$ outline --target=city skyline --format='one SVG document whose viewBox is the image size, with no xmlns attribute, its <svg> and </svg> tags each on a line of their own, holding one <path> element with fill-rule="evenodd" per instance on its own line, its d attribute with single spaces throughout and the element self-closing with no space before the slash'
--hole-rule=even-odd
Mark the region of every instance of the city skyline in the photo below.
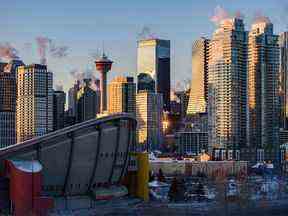
<svg viewBox="0 0 288 216">
<path fill-rule="evenodd" d="M 140 2 L 129 0 L 70 2 L 66 0 L 35 3 L 31 0 L 10 0 L 9 4 L 3 2 L 0 20 L 0 215 L 106 215 L 110 214 L 127 215 L 201 215 L 287 215 L 288 189 L 288 0 L 257 0 L 251 1 L 211 0 L 175 2 L 146 0 Z"/>
<path fill-rule="evenodd" d="M 249 9 L 245 9 L 248 1 L 236 2 L 232 5 L 227 1 L 208 2 L 198 3 L 193 2 L 180 4 L 159 2 L 151 4 L 147 1 L 142 3 L 134 3 L 130 1 L 121 2 L 121 6 L 115 1 L 102 6 L 92 2 L 86 4 L 74 3 L 68 6 L 62 3 L 55 4 L 51 2 L 38 5 L 27 0 L 24 5 L 18 1 L 13 6 L 3 3 L 4 12 L 0 16 L 0 22 L 2 38 L 1 42 L 9 42 L 18 49 L 19 55 L 25 64 L 39 63 L 34 39 L 39 36 L 44 36 L 53 39 L 57 44 L 69 47 L 68 57 L 60 59 L 48 57 L 48 68 L 55 73 L 55 86 L 62 82 L 65 92 L 74 81 L 69 72 L 75 69 L 92 71 L 97 76 L 90 53 L 101 51 L 104 42 L 105 50 L 115 63 L 109 76 L 109 80 L 118 75 L 136 75 L 136 52 L 138 35 L 146 25 L 151 29 L 152 34 L 160 38 L 171 40 L 171 84 L 175 87 L 176 83 L 191 77 L 191 63 L 190 59 L 192 46 L 192 42 L 200 36 L 210 36 L 216 26 L 210 21 L 216 7 L 224 7 L 231 15 L 239 11 L 245 15 L 244 24 L 249 27 L 255 13 L 260 12 L 271 19 L 274 24 L 276 34 L 287 29 L 285 22 L 285 11 L 287 3 L 280 1 L 260 1 L 249 2 Z M 161 13 L 155 9 L 162 5 Z M 101 8 L 111 9 L 102 13 Z M 44 12 L 41 8 L 48 8 Z M 126 52 L 121 52 L 125 48 Z"/>
</svg>

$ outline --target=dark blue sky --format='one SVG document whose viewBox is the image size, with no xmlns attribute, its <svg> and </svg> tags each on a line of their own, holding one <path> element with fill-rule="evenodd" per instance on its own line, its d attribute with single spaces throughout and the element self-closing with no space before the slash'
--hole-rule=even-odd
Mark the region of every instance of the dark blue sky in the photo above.
<svg viewBox="0 0 288 216">
<path fill-rule="evenodd" d="M 105 49 L 115 63 L 110 74 L 110 78 L 118 74 L 128 74 L 133 75 L 136 69 L 136 42 L 138 34 L 144 26 L 148 26 L 154 34 L 159 37 L 171 40 L 172 73 L 172 84 L 187 78 L 191 78 L 191 44 L 197 37 L 204 36 L 210 37 L 216 26 L 208 19 L 212 16 L 216 6 L 221 6 L 232 14 L 236 11 L 240 11 L 245 17 L 246 29 L 249 30 L 251 21 L 257 11 L 271 18 L 276 33 L 286 30 L 288 18 L 288 0 L 180 0 L 101 0 L 85 0 L 79 1 L 69 0 L 51 0 L 47 1 L 37 0 L 2 0 L 0 6 L 0 42 L 9 42 L 16 46 L 22 59 L 28 64 L 39 61 L 36 51 L 36 46 L 33 39 L 38 36 L 46 36 L 55 40 L 57 44 L 70 46 L 69 56 L 62 59 L 48 58 L 48 65 L 55 75 L 55 80 L 63 83 L 66 90 L 71 84 L 73 79 L 69 74 L 70 70 L 77 68 L 83 70 L 93 66 L 93 60 L 88 54 L 102 48 L 103 40 L 105 44 Z M 32 48 L 25 48 L 25 43 L 33 43 Z"/>
</svg>

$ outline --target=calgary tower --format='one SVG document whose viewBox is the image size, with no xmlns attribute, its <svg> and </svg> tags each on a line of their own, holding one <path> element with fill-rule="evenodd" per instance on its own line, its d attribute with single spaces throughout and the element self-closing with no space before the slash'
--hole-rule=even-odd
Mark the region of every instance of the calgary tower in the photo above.
<svg viewBox="0 0 288 216">
<path fill-rule="evenodd" d="M 100 72 L 100 82 L 101 100 L 100 109 L 102 113 L 107 110 L 107 74 L 111 69 L 113 61 L 109 60 L 103 51 L 102 57 L 101 57 L 95 61 L 96 69 L 97 70 Z"/>
</svg>

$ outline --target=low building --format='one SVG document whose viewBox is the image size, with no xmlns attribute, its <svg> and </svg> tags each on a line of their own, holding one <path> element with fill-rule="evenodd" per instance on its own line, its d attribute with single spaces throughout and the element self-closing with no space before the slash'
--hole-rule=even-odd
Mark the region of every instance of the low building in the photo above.
<svg viewBox="0 0 288 216">
<path fill-rule="evenodd" d="M 157 93 L 148 91 L 144 90 L 146 91 L 141 91 L 137 93 L 136 100 L 136 117 L 138 122 L 137 141 L 141 150 L 158 150 L 161 146 L 163 142 L 163 99 L 162 94 Z"/>
<path fill-rule="evenodd" d="M 208 148 L 208 133 L 206 132 L 179 132 L 177 133 L 176 134 L 176 143 L 178 147 L 178 151 L 181 155 L 185 155 L 198 156 L 203 152 L 207 152 Z"/>
<path fill-rule="evenodd" d="M 288 130 L 286 130 L 281 128 L 279 132 L 279 137 L 280 145 L 287 143 L 288 143 Z"/>
<path fill-rule="evenodd" d="M 133 77 L 127 77 L 119 76 L 117 77 L 116 77 L 109 83 L 108 88 L 109 92 L 108 105 L 108 112 L 111 113 L 120 113 L 124 112 L 129 113 L 135 115 L 136 107 L 135 108 L 136 98 L 136 85 L 134 82 Z"/>
</svg>

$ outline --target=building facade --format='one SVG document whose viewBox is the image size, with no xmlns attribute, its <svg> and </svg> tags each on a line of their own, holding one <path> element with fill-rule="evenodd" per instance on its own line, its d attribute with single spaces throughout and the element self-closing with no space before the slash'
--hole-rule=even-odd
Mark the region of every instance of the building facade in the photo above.
<svg viewBox="0 0 288 216">
<path fill-rule="evenodd" d="M 100 112 L 100 91 L 96 89 L 93 89 L 91 85 L 92 80 L 90 79 L 84 79 L 84 83 L 83 84 L 80 88 L 77 93 L 77 122 L 81 122 L 96 118 L 98 112 L 99 114 Z"/>
<path fill-rule="evenodd" d="M 148 91 L 153 92 L 157 91 L 155 89 L 155 80 L 152 78 L 150 74 L 144 73 L 139 73 L 137 76 L 137 92 L 142 91 Z"/>
<path fill-rule="evenodd" d="M 154 39 L 147 39 L 138 41 L 137 56 L 137 74 L 145 73 L 148 74 L 155 80 L 157 93 L 161 93 L 163 96 L 163 106 L 165 111 L 170 111 L 170 87 L 171 83 L 170 78 L 170 40 Z"/>
<path fill-rule="evenodd" d="M 41 136 L 50 132 L 53 131 L 53 74 L 47 71 L 47 65 L 33 64 L 32 65 L 22 66 L 18 67 L 17 74 L 17 107 L 16 116 L 17 122 L 16 126 L 17 136 L 17 142 L 21 142 L 30 139 L 34 137 Z"/>
<path fill-rule="evenodd" d="M 198 132 L 187 131 L 183 132 L 178 132 L 176 135 L 176 143 L 178 148 L 178 152 L 182 155 L 186 155 L 197 156 L 199 155 L 203 152 L 207 152 L 208 150 L 208 133 L 206 132 Z"/>
<path fill-rule="evenodd" d="M 24 65 L 22 61 L 18 60 L 13 60 L 8 63 L 0 63 L 0 148 L 6 147 L 16 143 L 16 71 L 18 66 Z"/>
<path fill-rule="evenodd" d="M 237 18 L 223 20 L 216 31 L 214 33 L 209 46 L 208 75 L 208 117 L 209 151 L 210 155 L 214 149 L 221 149 L 236 150 L 246 145 L 246 107 L 247 99 L 246 95 L 247 69 L 247 32 L 245 31 L 243 21 Z"/>
<path fill-rule="evenodd" d="M 273 24 L 268 20 L 261 20 L 253 23 L 252 28 L 249 34 L 249 44 L 248 67 L 248 107 L 249 115 L 248 124 L 249 128 L 248 131 L 249 135 L 248 140 L 252 160 L 262 161 L 263 160 L 273 160 L 277 158 L 279 147 L 279 89 L 278 85 L 279 79 L 279 53 L 278 36 L 273 33 Z"/>
<path fill-rule="evenodd" d="M 185 118 L 186 115 L 189 102 L 189 98 L 191 89 L 189 88 L 190 89 L 186 89 L 181 91 L 177 91 L 173 93 L 178 99 L 179 104 L 180 102 L 180 114 L 181 118 Z"/>
<path fill-rule="evenodd" d="M 135 115 L 136 109 L 136 85 L 134 82 L 133 77 L 126 77 L 118 76 L 120 77 L 116 77 L 109 83 L 108 88 L 108 92 L 109 96 L 108 101 L 108 112 L 111 113 L 118 113 L 123 112 L 130 113 L 134 115 Z"/>
<path fill-rule="evenodd" d="M 280 57 L 280 83 L 279 87 L 280 103 L 280 128 L 288 129 L 288 32 L 282 32 L 279 37 Z"/>
<path fill-rule="evenodd" d="M 147 150 L 149 151 L 159 149 L 162 144 L 163 140 L 163 127 L 162 123 L 163 119 L 163 101 L 162 94 L 146 91 L 142 91 L 137 93 L 136 98 L 136 117 L 138 124 L 138 130 L 137 141 L 141 150 Z"/>
<path fill-rule="evenodd" d="M 66 93 L 63 91 L 54 91 L 53 94 L 53 129 L 54 131 L 64 128 L 65 122 L 65 109 L 66 97 Z"/>
<path fill-rule="evenodd" d="M 208 68 L 209 46 L 209 40 L 205 38 L 200 38 L 193 43 L 192 50 L 192 76 L 191 87 L 188 106 L 187 109 L 187 115 L 192 115 L 198 113 L 204 113 L 207 111 L 206 106 L 208 95 L 207 80 L 208 82 Z"/>
<path fill-rule="evenodd" d="M 80 82 L 78 79 L 70 89 L 69 88 L 68 95 L 68 116 L 73 117 L 76 119 L 77 119 L 77 92 L 79 91 L 80 87 Z"/>
</svg>

